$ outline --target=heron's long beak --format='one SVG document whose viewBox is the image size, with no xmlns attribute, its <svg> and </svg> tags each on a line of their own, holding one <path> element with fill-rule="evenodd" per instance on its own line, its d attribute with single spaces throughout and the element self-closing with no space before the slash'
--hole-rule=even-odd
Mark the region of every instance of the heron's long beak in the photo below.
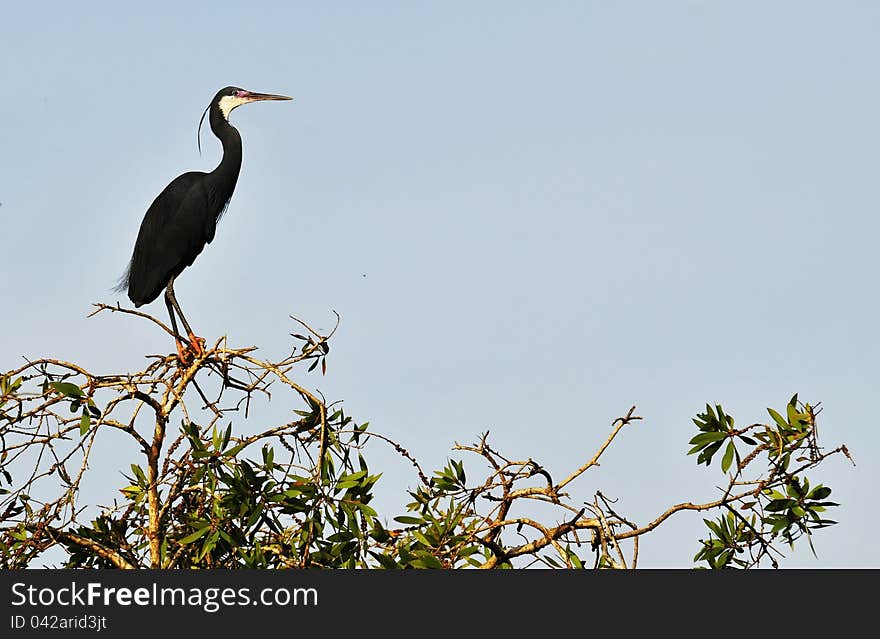
<svg viewBox="0 0 880 639">
<path fill-rule="evenodd" d="M 252 92 L 248 91 L 244 97 L 249 102 L 253 101 L 272 100 L 292 100 L 293 98 L 286 96 L 273 94 Z"/>
</svg>

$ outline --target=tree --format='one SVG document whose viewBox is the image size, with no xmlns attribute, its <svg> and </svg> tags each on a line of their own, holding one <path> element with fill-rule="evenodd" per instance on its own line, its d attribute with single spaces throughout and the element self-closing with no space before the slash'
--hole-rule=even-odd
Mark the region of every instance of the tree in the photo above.
<svg viewBox="0 0 880 639">
<path fill-rule="evenodd" d="M 819 407 L 792 397 L 780 412 L 768 408 L 769 422 L 739 427 L 720 405 L 708 406 L 693 419 L 698 431 L 689 443 L 698 464 L 718 466 L 726 481 L 716 500 L 665 507 L 651 522 L 638 524 L 615 510 L 614 500 L 596 490 L 587 499 L 575 493 L 619 433 L 640 420 L 633 407 L 612 422 L 607 440 L 580 466 L 558 476 L 534 459 L 511 459 L 493 448 L 486 433 L 470 444 L 453 446 L 459 456 L 429 476 L 404 446 L 346 415 L 344 409 L 303 386 L 296 377 L 318 369 L 326 375 L 330 341 L 336 329 L 324 336 L 297 319 L 302 328 L 290 353 L 276 362 L 255 357 L 255 348 L 232 348 L 223 337 L 192 362 L 181 363 L 176 355 L 150 356 L 145 369 L 129 374 L 96 375 L 69 361 L 39 358 L 0 376 L 0 567 L 22 568 L 35 564 L 49 549 L 64 550 L 63 567 L 168 568 L 302 567 L 401 568 L 506 568 L 536 565 L 571 568 L 636 568 L 640 539 L 680 511 L 706 511 L 708 536 L 697 544 L 696 564 L 711 568 L 778 566 L 781 541 L 790 546 L 835 522 L 826 518 L 831 488 L 806 477 L 832 455 L 849 453 L 844 444 L 826 452 L 818 443 L 816 425 Z M 139 452 L 113 505 L 81 504 L 80 492 L 96 440 L 114 430 L 135 441 Z M 369 468 L 365 454 L 369 442 L 390 446 L 413 467 L 415 484 L 407 512 L 388 520 L 370 506 L 380 474 Z M 258 395 L 294 404 L 296 418 L 243 436 L 233 433 L 231 415 L 248 414 L 253 398 Z M 95 311 L 130 314 L 172 333 L 166 325 L 146 313 L 100 304 Z M 553 514 L 541 519 L 530 513 L 529 505 L 539 503 Z M 478 475 L 464 464 L 480 460 Z"/>
</svg>

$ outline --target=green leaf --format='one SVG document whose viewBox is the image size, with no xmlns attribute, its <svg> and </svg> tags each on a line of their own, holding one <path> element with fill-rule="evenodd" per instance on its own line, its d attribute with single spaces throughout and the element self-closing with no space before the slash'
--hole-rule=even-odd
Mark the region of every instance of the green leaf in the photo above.
<svg viewBox="0 0 880 639">
<path fill-rule="evenodd" d="M 456 476 L 458 480 L 461 485 L 466 485 L 466 475 L 463 464 L 463 461 L 455 462 L 453 460 L 453 465 L 455 466 Z"/>
<path fill-rule="evenodd" d="M 210 531 L 210 523 L 202 528 L 180 540 L 178 543 L 185 545 L 193 542 L 197 540 L 203 536 Z"/>
<path fill-rule="evenodd" d="M 717 432 L 698 433 L 687 443 L 696 445 L 699 444 L 705 444 L 722 440 L 727 437 L 727 432 Z"/>
<path fill-rule="evenodd" d="M 572 564 L 575 569 L 583 570 L 584 566 L 580 558 L 569 548 L 565 549 Z"/>
<path fill-rule="evenodd" d="M 388 569 L 395 569 L 398 567 L 396 563 L 393 558 L 386 555 L 380 554 L 370 550 L 370 555 L 374 557 L 381 565 L 381 568 Z"/>
<path fill-rule="evenodd" d="M 343 482 L 347 483 L 351 482 L 353 485 L 357 485 L 361 479 L 365 477 L 369 471 L 365 470 L 362 470 L 351 473 L 342 475 L 337 482 L 341 484 Z"/>
<path fill-rule="evenodd" d="M 703 521 L 712 532 L 720 539 L 724 539 L 725 537 L 724 533 L 720 526 L 715 522 L 704 518 Z"/>
<path fill-rule="evenodd" d="M 136 464 L 131 464 L 130 466 L 132 471 L 137 479 L 139 485 L 144 486 L 148 483 L 145 475 L 142 469 Z"/>
<path fill-rule="evenodd" d="M 723 441 L 717 441 L 706 446 L 704 450 L 699 454 L 697 461 L 698 465 L 704 463 L 708 466 L 711 462 L 712 457 L 713 457 L 723 443 Z"/>
<path fill-rule="evenodd" d="M 418 557 L 410 562 L 413 567 L 431 569 L 442 569 L 443 567 L 442 563 L 435 557 L 427 553 L 418 553 Z"/>
<path fill-rule="evenodd" d="M 81 417 L 80 422 L 80 435 L 83 436 L 89 431 L 90 425 L 90 414 L 88 411 L 84 411 Z"/>
<path fill-rule="evenodd" d="M 415 539 L 425 546 L 430 548 L 436 545 L 430 541 L 421 531 L 415 530 L 412 534 Z"/>
<path fill-rule="evenodd" d="M 228 458 L 234 457 L 242 450 L 247 446 L 247 442 L 243 442 L 238 444 L 232 448 L 224 452 L 224 456 Z"/>
<path fill-rule="evenodd" d="M 798 503 L 794 500 L 788 499 L 778 499 L 772 501 L 764 507 L 766 511 L 773 512 L 777 512 L 787 510 L 792 507 Z"/>
<path fill-rule="evenodd" d="M 778 412 L 771 408 L 767 408 L 768 412 L 773 419 L 781 429 L 786 430 L 789 428 L 789 424 Z"/>
<path fill-rule="evenodd" d="M 212 551 L 216 544 L 219 538 L 219 530 L 215 530 L 208 537 L 204 543 L 200 553 L 198 557 L 199 560 L 203 559 L 208 553 Z"/>
<path fill-rule="evenodd" d="M 400 523 L 410 525 L 416 525 L 424 523 L 424 520 L 420 518 L 408 516 L 398 516 L 393 519 Z"/>
<path fill-rule="evenodd" d="M 705 446 L 704 444 L 698 444 L 690 449 L 687 454 L 691 455 L 698 452 L 702 450 Z"/>
<path fill-rule="evenodd" d="M 360 511 L 366 516 L 373 517 L 378 517 L 378 513 L 371 507 L 365 504 L 359 502 L 355 504 Z"/>
<path fill-rule="evenodd" d="M 84 394 L 81 388 L 74 384 L 66 382 L 50 382 L 49 385 L 64 396 L 73 397 L 82 397 Z"/>
<path fill-rule="evenodd" d="M 119 491 L 131 499 L 136 499 L 142 492 L 141 488 L 136 485 L 131 485 L 121 489 Z"/>
<path fill-rule="evenodd" d="M 735 452 L 735 447 L 732 440 L 730 441 L 727 447 L 721 463 L 722 472 L 727 473 L 733 461 Z"/>
</svg>

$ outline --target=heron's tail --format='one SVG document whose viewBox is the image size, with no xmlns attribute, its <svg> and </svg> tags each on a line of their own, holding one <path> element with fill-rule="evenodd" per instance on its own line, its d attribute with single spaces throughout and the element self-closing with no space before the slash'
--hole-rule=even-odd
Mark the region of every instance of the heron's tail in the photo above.
<svg viewBox="0 0 880 639">
<path fill-rule="evenodd" d="M 129 287 L 130 265 L 126 267 L 124 273 L 120 277 L 116 284 L 111 288 L 112 292 L 117 293 L 127 293 Z"/>
</svg>

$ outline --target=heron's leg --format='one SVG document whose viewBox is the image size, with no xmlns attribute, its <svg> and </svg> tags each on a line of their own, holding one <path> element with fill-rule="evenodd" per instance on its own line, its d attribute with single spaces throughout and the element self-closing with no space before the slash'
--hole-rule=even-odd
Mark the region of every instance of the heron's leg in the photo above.
<svg viewBox="0 0 880 639">
<path fill-rule="evenodd" d="M 171 323 L 177 350 L 180 361 L 185 363 L 190 359 L 187 355 L 180 336 L 175 317 L 175 314 L 172 302 L 168 295 L 168 290 L 166 289 L 165 301 Z"/>
<path fill-rule="evenodd" d="M 187 332 L 187 336 L 191 345 L 193 351 L 198 358 L 204 354 L 204 340 L 195 336 L 184 315 L 176 299 L 173 288 L 174 278 L 169 281 L 165 294 L 165 299 L 177 343 L 178 352 L 182 360 L 189 359 L 183 356 L 183 351 L 175 319 L 175 311 L 180 318 Z"/>
</svg>

